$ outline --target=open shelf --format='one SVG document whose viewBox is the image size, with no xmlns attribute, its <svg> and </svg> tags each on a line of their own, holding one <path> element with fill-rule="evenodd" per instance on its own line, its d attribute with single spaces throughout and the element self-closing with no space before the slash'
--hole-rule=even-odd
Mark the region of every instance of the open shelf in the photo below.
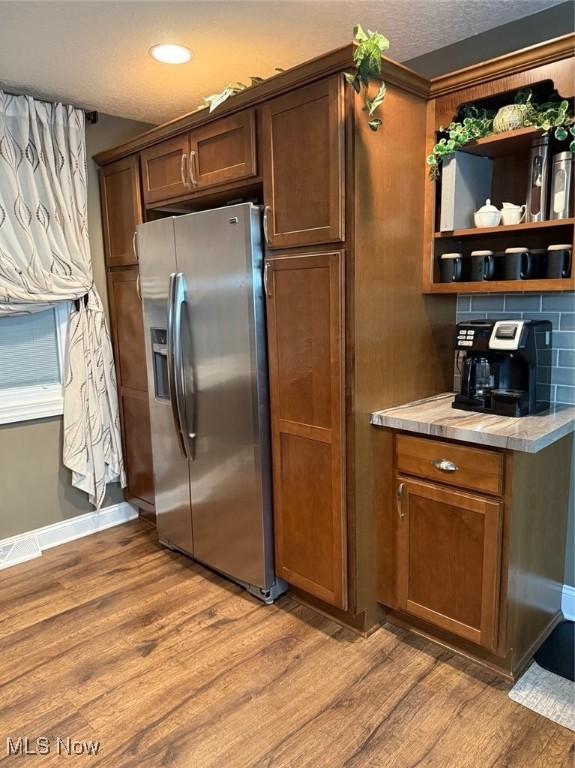
<svg viewBox="0 0 575 768">
<path fill-rule="evenodd" d="M 434 239 L 452 238 L 483 237 L 487 235 L 504 235 L 508 233 L 521 232 L 528 232 L 536 230 L 553 230 L 558 227 L 574 226 L 575 222 L 575 218 L 569 218 L 565 219 L 549 220 L 538 222 L 531 222 L 514 225 L 500 225 L 495 227 L 462 229 L 451 231 L 435 232 Z"/>
<path fill-rule="evenodd" d="M 470 282 L 434 283 L 425 288 L 424 293 L 451 294 L 486 293 L 500 293 L 533 292 L 537 293 L 550 292 L 560 292 L 573 291 L 575 287 L 575 280 L 572 278 L 556 279 L 542 278 L 540 279 Z"/>
<path fill-rule="evenodd" d="M 481 155 L 485 157 L 495 158 L 530 150 L 529 149 L 534 138 L 543 134 L 542 130 L 537 127 L 526 127 L 511 131 L 493 134 L 466 145 L 462 149 L 464 152 Z"/>
</svg>

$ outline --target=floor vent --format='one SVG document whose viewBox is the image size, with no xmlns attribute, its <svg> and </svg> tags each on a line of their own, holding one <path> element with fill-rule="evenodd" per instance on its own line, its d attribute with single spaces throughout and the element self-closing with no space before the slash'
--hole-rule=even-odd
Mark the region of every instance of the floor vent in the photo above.
<svg viewBox="0 0 575 768">
<path fill-rule="evenodd" d="M 31 537 L 20 539 L 0 547 L 0 570 L 41 556 L 42 554 L 36 535 Z"/>
</svg>

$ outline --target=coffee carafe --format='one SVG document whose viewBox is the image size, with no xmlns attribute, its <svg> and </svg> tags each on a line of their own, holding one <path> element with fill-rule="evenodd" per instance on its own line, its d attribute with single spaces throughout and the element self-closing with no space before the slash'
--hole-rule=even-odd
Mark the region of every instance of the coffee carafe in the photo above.
<svg viewBox="0 0 575 768">
<path fill-rule="evenodd" d="M 484 400 L 488 398 L 495 385 L 495 370 L 493 364 L 487 357 L 481 356 L 467 355 L 464 360 L 462 379 L 462 390 L 468 397 L 473 399 Z"/>
</svg>

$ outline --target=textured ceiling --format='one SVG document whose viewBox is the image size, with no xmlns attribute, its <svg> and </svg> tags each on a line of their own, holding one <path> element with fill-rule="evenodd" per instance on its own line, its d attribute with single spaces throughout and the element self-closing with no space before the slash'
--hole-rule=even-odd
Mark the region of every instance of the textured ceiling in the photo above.
<svg viewBox="0 0 575 768">
<path fill-rule="evenodd" d="M 231 80 L 249 81 L 249 75 L 270 76 L 276 67 L 286 68 L 349 42 L 355 22 L 384 33 L 391 41 L 390 57 L 403 61 L 554 5 L 561 0 L 385 0 L 375 1 L 244 0 L 153 1 L 123 0 L 53 2 L 48 0 L 37 2 L 0 2 L 0 84 L 9 89 L 25 90 L 46 98 L 65 101 L 115 115 L 158 123 L 194 109 L 204 96 L 221 90 Z M 191 63 L 179 66 L 162 65 L 152 60 L 146 52 L 156 42 L 179 42 L 193 49 Z"/>
</svg>

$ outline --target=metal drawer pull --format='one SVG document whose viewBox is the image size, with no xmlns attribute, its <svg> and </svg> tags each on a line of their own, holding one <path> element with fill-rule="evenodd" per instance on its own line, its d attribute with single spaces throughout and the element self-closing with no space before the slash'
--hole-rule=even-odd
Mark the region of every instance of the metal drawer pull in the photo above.
<svg viewBox="0 0 575 768">
<path fill-rule="evenodd" d="M 190 164 L 190 159 L 186 152 L 182 152 L 182 155 L 180 159 L 180 178 L 182 182 L 182 186 L 186 187 L 186 190 L 190 185 L 190 183 L 186 177 L 186 166 L 189 172 Z"/>
<path fill-rule="evenodd" d="M 191 150 L 188 163 L 189 165 L 189 175 L 192 186 L 195 188 L 198 184 L 195 171 L 196 157 L 196 150 Z"/>
<path fill-rule="evenodd" d="M 402 501 L 405 484 L 404 482 L 401 482 L 398 487 L 396 493 L 396 499 L 397 509 L 401 520 L 405 517 L 405 512 L 403 509 Z"/>
<path fill-rule="evenodd" d="M 272 298 L 272 294 L 270 293 L 269 286 L 269 279 L 268 274 L 270 267 L 270 263 L 266 261 L 264 268 L 264 276 L 263 280 L 264 284 L 264 293 L 267 298 Z"/>
<path fill-rule="evenodd" d="M 269 241 L 268 222 L 268 217 L 270 210 L 270 205 L 264 206 L 263 219 L 263 226 L 265 243 L 269 245 L 270 239 Z"/>
<path fill-rule="evenodd" d="M 446 459 L 439 460 L 433 460 L 432 463 L 435 468 L 443 472 L 453 472 L 458 471 L 459 467 L 451 461 Z"/>
</svg>

